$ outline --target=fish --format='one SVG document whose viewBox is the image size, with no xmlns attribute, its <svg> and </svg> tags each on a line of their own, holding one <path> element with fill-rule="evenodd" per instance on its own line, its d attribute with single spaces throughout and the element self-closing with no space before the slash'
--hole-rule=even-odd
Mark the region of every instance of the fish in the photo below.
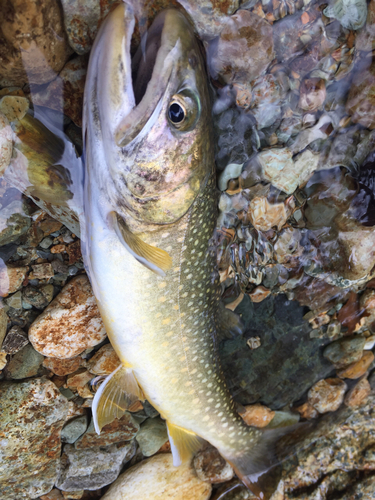
<svg viewBox="0 0 375 500">
<path fill-rule="evenodd" d="M 82 233 L 83 257 L 108 337 L 121 362 L 120 366 L 101 384 L 95 395 L 92 406 L 94 426 L 98 434 L 106 424 L 121 416 L 135 401 L 147 399 L 166 421 L 175 466 L 187 461 L 206 441 L 215 446 L 249 488 L 262 498 L 266 497 L 258 478 L 270 467 L 270 443 L 275 440 L 275 431 L 268 433 L 246 425 L 235 409 L 217 353 L 217 343 L 223 330 L 241 332 L 240 318 L 220 304 L 220 282 L 217 268 L 214 231 L 217 217 L 218 193 L 216 185 L 210 96 L 204 59 L 192 26 L 180 9 L 167 9 L 158 14 L 136 54 L 130 56 L 131 39 L 135 24 L 134 14 L 130 5 L 123 3 L 111 12 L 101 26 L 91 51 L 84 94 L 83 125 L 85 174 L 84 189 L 84 217 L 86 221 Z"/>
</svg>

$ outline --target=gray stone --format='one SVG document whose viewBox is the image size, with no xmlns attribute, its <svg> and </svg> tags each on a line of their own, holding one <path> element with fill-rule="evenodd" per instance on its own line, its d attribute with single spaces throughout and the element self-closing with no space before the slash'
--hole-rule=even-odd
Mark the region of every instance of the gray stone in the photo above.
<svg viewBox="0 0 375 500">
<path fill-rule="evenodd" d="M 159 417 L 151 419 L 147 419 L 141 426 L 140 430 L 137 435 L 136 439 L 144 456 L 148 457 L 154 455 L 165 443 L 168 439 L 168 435 L 166 426 L 165 422 Z"/>
<path fill-rule="evenodd" d="M 342 368 L 350 364 L 358 361 L 362 356 L 362 352 L 365 346 L 366 338 L 362 336 L 357 335 L 349 338 L 343 338 L 332 343 L 325 348 L 323 353 L 324 357 L 333 363 L 336 368 Z"/>
<path fill-rule="evenodd" d="M 23 300 L 40 310 L 43 310 L 47 306 L 49 302 L 47 298 L 41 289 L 29 285 L 23 289 Z"/>
<path fill-rule="evenodd" d="M 5 228 L 0 231 L 0 246 L 12 243 L 25 233 L 26 233 L 30 226 L 30 217 L 24 214 L 23 205 L 22 200 L 15 200 L 4 208 L 0 210 L 0 227 Z"/>
<path fill-rule="evenodd" d="M 88 423 L 88 418 L 86 414 L 71 420 L 66 424 L 62 430 L 61 435 L 61 440 L 66 443 L 72 444 L 86 431 Z"/>
<path fill-rule="evenodd" d="M 15 354 L 28 344 L 29 342 L 27 335 L 19 326 L 13 326 L 9 331 L 4 341 L 2 346 L 2 350 L 8 354 Z"/>
<path fill-rule="evenodd" d="M 17 291 L 17 292 L 11 295 L 7 298 L 5 299 L 5 303 L 10 307 L 14 309 L 18 309 L 18 310 L 22 309 L 22 295 L 21 291 Z"/>
<path fill-rule="evenodd" d="M 13 356 L 9 362 L 6 368 L 6 372 L 9 377 L 13 379 L 21 379 L 31 377 L 37 375 L 40 366 L 44 360 L 44 356 L 39 353 L 33 348 L 31 344 L 28 344 L 24 347 Z"/>
<path fill-rule="evenodd" d="M 113 482 L 118 476 L 124 463 L 128 462 L 133 457 L 136 448 L 134 441 L 126 443 L 121 443 L 105 446 L 76 450 L 73 445 L 69 444 L 65 445 L 63 454 L 61 460 L 61 465 L 59 477 L 56 483 L 56 487 L 65 491 L 73 491 L 82 489 L 93 490 L 101 488 Z"/>
<path fill-rule="evenodd" d="M 1 382 L 0 389 L 0 496 L 1 500 L 18 500 L 22 498 L 35 498 L 50 491 L 57 477 L 57 470 L 61 450 L 60 433 L 68 412 L 68 402 L 60 393 L 54 384 L 50 380 L 38 379 L 19 383 L 9 382 Z"/>
</svg>

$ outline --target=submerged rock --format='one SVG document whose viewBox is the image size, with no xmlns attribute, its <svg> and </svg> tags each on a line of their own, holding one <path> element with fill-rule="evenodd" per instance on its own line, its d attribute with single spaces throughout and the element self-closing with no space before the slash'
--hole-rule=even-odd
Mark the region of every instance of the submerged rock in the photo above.
<svg viewBox="0 0 375 500">
<path fill-rule="evenodd" d="M 20 383 L 6 382 L 0 383 L 0 435 L 3 436 L 1 441 L 0 482 L 0 497 L 4 500 L 13 500 L 24 497 L 35 498 L 51 490 L 57 477 L 61 446 L 60 435 L 68 410 L 68 401 L 60 393 L 54 384 L 47 380 L 37 379 Z"/>
<path fill-rule="evenodd" d="M 214 447 L 209 446 L 198 452 L 194 458 L 193 462 L 196 473 L 199 478 L 204 481 L 207 481 L 213 484 L 220 483 L 231 480 L 233 478 L 234 474 L 233 468 L 225 460 Z"/>
<path fill-rule="evenodd" d="M 137 441 L 142 452 L 145 457 L 149 457 L 155 454 L 168 440 L 168 434 L 166 424 L 160 417 L 147 419 L 142 425 L 136 437 Z"/>
<path fill-rule="evenodd" d="M 346 383 L 337 378 L 327 378 L 329 379 L 322 380 L 316 383 L 308 392 L 308 402 L 320 413 L 334 412 L 340 407 L 344 400 L 344 396 L 347 389 Z"/>
</svg>

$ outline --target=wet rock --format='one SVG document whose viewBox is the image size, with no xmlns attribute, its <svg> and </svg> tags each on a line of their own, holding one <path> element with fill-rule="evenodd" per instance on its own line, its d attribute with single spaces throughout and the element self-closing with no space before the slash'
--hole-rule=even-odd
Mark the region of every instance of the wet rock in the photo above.
<svg viewBox="0 0 375 500">
<path fill-rule="evenodd" d="M 347 389 L 346 383 L 339 379 L 335 378 L 327 378 L 329 379 L 322 380 L 316 383 L 308 392 L 308 402 L 320 413 L 324 413 L 336 411 L 341 405 L 344 399 L 345 392 Z"/>
<path fill-rule="evenodd" d="M 337 375 L 341 378 L 357 379 L 364 375 L 368 369 L 375 358 L 373 353 L 370 351 L 364 351 L 361 359 L 358 361 L 341 370 L 337 371 Z"/>
<path fill-rule="evenodd" d="M 2 346 L 2 350 L 8 354 L 14 354 L 19 351 L 25 346 L 29 343 L 27 335 L 19 326 L 13 326 L 9 331 L 4 341 Z"/>
<path fill-rule="evenodd" d="M 77 392 L 80 397 L 85 398 L 93 398 L 93 393 L 92 393 L 88 384 L 93 377 L 91 373 L 84 369 L 81 369 L 76 372 L 68 376 L 66 384 L 68 388 L 75 392 Z"/>
<path fill-rule="evenodd" d="M 211 42 L 208 49 L 208 63 L 211 76 L 215 79 L 221 79 L 224 83 L 243 82 L 245 83 L 253 80 L 262 74 L 267 68 L 274 57 L 272 30 L 271 26 L 265 21 L 253 13 L 243 10 L 238 10 L 236 14 L 227 19 L 222 29 L 219 37 Z"/>
<path fill-rule="evenodd" d="M 26 10 L 23 0 L 15 0 L 10 4 L 6 3 L 2 5 L 2 28 L 0 56 L 2 63 L 0 86 L 13 85 L 23 85 L 27 83 L 41 84 L 51 81 L 62 68 L 72 52 L 69 46 L 63 26 L 62 14 L 59 3 L 55 0 L 46 0 L 42 6 L 35 0 L 30 1 Z"/>
<path fill-rule="evenodd" d="M 42 106 L 56 110 L 69 117 L 77 126 L 82 127 L 82 112 L 83 94 L 86 74 L 87 62 L 86 57 L 77 57 L 68 61 L 58 76 L 49 84 L 47 88 L 40 92 L 34 93 L 32 97 L 34 105 Z"/>
<path fill-rule="evenodd" d="M 302 418 L 310 420 L 310 419 L 317 418 L 319 414 L 317 410 L 308 402 L 306 402 L 300 406 L 293 408 L 300 413 L 301 417 Z"/>
<path fill-rule="evenodd" d="M 29 285 L 23 289 L 23 300 L 32 306 L 40 310 L 44 309 L 52 299 L 53 293 L 53 285 L 48 285 L 37 288 Z"/>
<path fill-rule="evenodd" d="M 9 244 L 17 240 L 22 235 L 26 233 L 30 226 L 30 218 L 25 215 L 23 202 L 20 200 L 14 200 L 8 205 L 0 210 L 0 246 Z"/>
<path fill-rule="evenodd" d="M 17 310 L 21 310 L 22 308 L 22 295 L 21 291 L 19 291 L 17 292 L 5 299 L 5 302 L 9 307 Z"/>
<path fill-rule="evenodd" d="M 83 362 L 82 358 L 78 356 L 74 358 L 69 359 L 49 358 L 45 358 L 43 362 L 43 366 L 51 371 L 57 375 L 60 376 L 68 375 L 73 373 L 79 369 Z"/>
<path fill-rule="evenodd" d="M 126 412 L 120 419 L 116 419 L 102 428 L 100 435 L 97 434 L 94 428 L 93 420 L 90 424 L 84 435 L 76 441 L 75 446 L 76 449 L 84 449 L 99 446 L 106 446 L 115 443 L 132 440 L 137 434 L 139 430 L 139 425 L 130 413 Z"/>
<path fill-rule="evenodd" d="M 141 498 L 144 500 L 157 500 L 167 498 L 171 500 L 209 500 L 212 488 L 210 484 L 199 479 L 196 475 L 193 466 L 187 462 L 178 467 L 173 466 L 171 453 L 164 454 L 160 454 L 143 461 L 129 469 L 121 475 L 102 498 L 101 500 L 120 500 L 124 498 L 128 500 L 137 500 Z"/>
<path fill-rule="evenodd" d="M 61 432 L 61 441 L 70 444 L 74 444 L 81 435 L 86 431 L 88 424 L 88 420 L 87 415 L 83 415 L 69 421 L 64 427 Z"/>
<path fill-rule="evenodd" d="M 8 120 L 6 116 L 0 111 L 0 176 L 2 176 L 5 170 L 9 164 L 11 158 L 13 146 L 12 141 L 12 131 Z"/>
<path fill-rule="evenodd" d="M 0 430 L 2 437 L 2 458 L 0 464 L 0 490 L 2 500 L 12 500 L 24 497 L 35 498 L 50 491 L 56 481 L 61 448 L 60 439 L 60 433 L 68 411 L 68 402 L 60 393 L 53 383 L 47 380 L 37 379 L 24 382 L 1 382 L 0 387 L 0 412 L 2 416 L 0 423 Z"/>
<path fill-rule="evenodd" d="M 336 368 L 343 368 L 343 367 L 360 360 L 362 356 L 362 352 L 365 346 L 366 338 L 362 336 L 357 335 L 357 336 L 348 338 L 344 338 L 337 341 L 333 342 L 325 348 L 323 353 L 324 357 L 333 363 Z"/>
<path fill-rule="evenodd" d="M 375 128 L 375 113 L 374 108 L 375 101 L 374 97 L 375 93 L 374 89 L 375 85 L 375 63 L 370 66 L 371 67 L 358 69 L 357 70 L 354 75 L 350 89 L 346 106 L 347 112 L 352 115 L 353 122 L 358 123 L 372 130 Z"/>
<path fill-rule="evenodd" d="M 325 8 L 323 12 L 325 16 L 339 20 L 339 21 L 344 28 L 354 30 L 359 30 L 365 24 L 367 15 L 367 4 L 366 0 L 334 0 L 329 6 Z"/>
<path fill-rule="evenodd" d="M 168 440 L 168 435 L 166 426 L 165 422 L 159 417 L 151 419 L 147 419 L 142 425 L 136 437 L 138 443 L 142 452 L 145 457 L 149 457 L 155 454 Z"/>
<path fill-rule="evenodd" d="M 345 398 L 344 403 L 348 406 L 357 406 L 363 403 L 368 396 L 371 392 L 371 387 L 367 379 L 363 378 L 351 389 L 348 392 Z"/>
<path fill-rule="evenodd" d="M 63 496 L 60 490 L 53 488 L 50 492 L 45 495 L 41 495 L 40 498 L 42 500 L 63 500 L 64 497 Z"/>
<path fill-rule="evenodd" d="M 274 204 L 270 203 L 266 197 L 255 197 L 250 203 L 248 213 L 248 217 L 253 226 L 260 231 L 267 231 L 275 227 L 276 227 L 280 230 L 290 215 L 290 211 L 285 203 L 276 203 Z"/>
<path fill-rule="evenodd" d="M 300 92 L 299 107 L 306 111 L 314 111 L 321 107 L 326 97 L 326 91 L 325 82 L 323 79 L 315 78 L 307 78 L 302 81 L 300 88 Z"/>
<path fill-rule="evenodd" d="M 29 280 L 36 279 L 48 279 L 54 276 L 54 272 L 51 264 L 49 263 L 43 263 L 41 264 L 37 264 L 30 266 L 32 267 L 32 271 L 29 275 Z"/>
<path fill-rule="evenodd" d="M 260 428 L 264 427 L 270 423 L 276 413 L 267 407 L 260 404 L 256 404 L 254 405 L 247 405 L 244 407 L 245 411 L 241 412 L 241 416 L 247 425 L 254 426 Z"/>
<path fill-rule="evenodd" d="M 8 361 L 6 352 L 0 351 L 0 370 L 3 370 L 6 366 Z"/>
<path fill-rule="evenodd" d="M 370 499 L 373 494 L 375 490 L 375 477 L 373 476 L 364 478 L 357 483 L 346 493 L 344 493 L 340 500 L 357 500 L 369 498 Z"/>
<path fill-rule="evenodd" d="M 220 483 L 231 480 L 234 476 L 234 472 L 232 468 L 213 446 L 208 446 L 203 450 L 199 451 L 194 458 L 193 463 L 196 472 L 199 479 L 203 481 L 207 481 L 213 484 Z"/>
<path fill-rule="evenodd" d="M 86 349 L 94 346 L 104 340 L 106 334 L 91 288 L 88 278 L 84 274 L 74 278 L 65 286 L 61 292 L 49 305 L 31 326 L 29 332 L 29 338 L 35 349 L 43 355 L 62 359 L 75 357 Z"/>
<path fill-rule="evenodd" d="M 7 375 L 11 378 L 16 380 L 26 378 L 32 377 L 37 375 L 40 367 L 45 357 L 39 353 L 33 348 L 31 344 L 28 344 L 24 347 L 13 356 L 9 362 L 6 368 Z"/>
<path fill-rule="evenodd" d="M 6 296 L 7 294 L 11 294 L 15 292 L 21 288 L 26 276 L 27 271 L 27 267 L 18 267 L 6 266 L 0 268 L 0 296 Z"/>
<path fill-rule="evenodd" d="M 120 364 L 121 362 L 118 357 L 113 348 L 110 344 L 106 344 L 98 350 L 98 352 L 88 361 L 87 365 L 87 369 L 92 373 L 96 375 L 108 375 L 114 371 Z"/>
<path fill-rule="evenodd" d="M 121 443 L 108 446 L 95 447 L 83 450 L 76 450 L 73 445 L 68 444 L 64 446 L 64 452 L 62 456 L 59 476 L 56 482 L 56 487 L 65 491 L 74 491 L 82 489 L 93 490 L 98 489 L 111 483 L 118 477 L 123 464 L 130 460 L 135 452 L 135 448 L 134 443 Z"/>
<path fill-rule="evenodd" d="M 298 423 L 300 419 L 299 413 L 290 411 L 275 411 L 275 415 L 268 425 L 267 428 L 271 429 L 276 428 L 286 427 L 294 425 Z"/>
</svg>

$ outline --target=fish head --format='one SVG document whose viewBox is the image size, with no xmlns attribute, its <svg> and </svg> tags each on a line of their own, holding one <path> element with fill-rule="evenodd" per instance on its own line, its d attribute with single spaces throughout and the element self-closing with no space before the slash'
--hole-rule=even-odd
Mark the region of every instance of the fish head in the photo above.
<svg viewBox="0 0 375 500">
<path fill-rule="evenodd" d="M 135 55 L 131 58 L 130 45 L 135 23 L 131 7 L 124 3 L 116 8 L 107 18 L 98 35 L 91 55 L 85 92 L 84 125 L 86 132 L 86 149 L 91 157 L 89 162 L 88 175 L 96 178 L 102 194 L 117 213 L 146 223 L 165 224 L 173 223 L 186 213 L 213 173 L 214 164 L 210 102 L 207 79 L 203 57 L 192 27 L 183 13 L 175 9 L 167 9 L 158 15 L 144 37 Z"/>
</svg>

